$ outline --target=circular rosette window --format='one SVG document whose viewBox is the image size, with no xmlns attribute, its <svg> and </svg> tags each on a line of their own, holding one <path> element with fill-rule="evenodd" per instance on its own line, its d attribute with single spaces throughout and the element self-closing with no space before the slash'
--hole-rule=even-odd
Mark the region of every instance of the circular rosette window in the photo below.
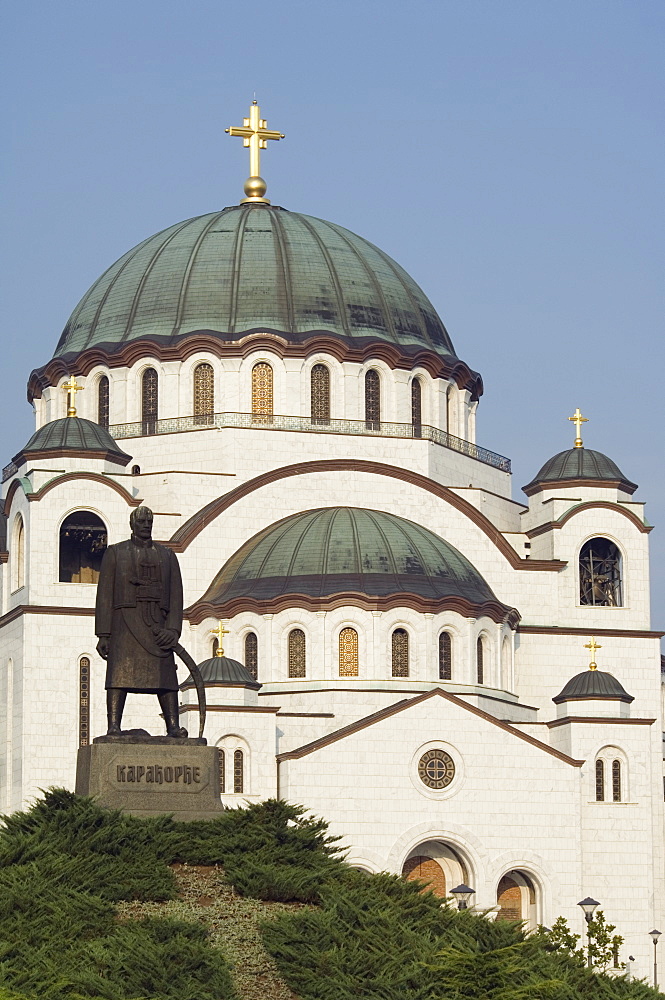
<svg viewBox="0 0 665 1000">
<path fill-rule="evenodd" d="M 431 749 L 422 755 L 418 763 L 418 777 L 427 787 L 436 790 L 442 790 L 452 783 L 455 774 L 455 765 L 453 759 L 446 751 L 439 749 Z"/>
</svg>

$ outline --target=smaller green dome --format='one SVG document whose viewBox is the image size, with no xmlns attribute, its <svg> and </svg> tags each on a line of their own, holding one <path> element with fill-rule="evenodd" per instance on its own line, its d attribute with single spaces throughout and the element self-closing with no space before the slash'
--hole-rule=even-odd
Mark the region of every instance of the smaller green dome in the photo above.
<svg viewBox="0 0 665 1000">
<path fill-rule="evenodd" d="M 67 453 L 76 454 L 85 453 L 88 457 L 101 458 L 126 467 L 132 457 L 123 452 L 108 431 L 100 425 L 89 420 L 75 416 L 61 418 L 45 424 L 34 433 L 26 445 L 12 461 L 19 466 L 28 456 L 57 457 Z"/>
<path fill-rule="evenodd" d="M 523 488 L 524 492 L 530 496 L 544 486 L 564 485 L 568 481 L 574 481 L 576 485 L 603 483 L 619 486 L 622 490 L 631 494 L 637 489 L 637 485 L 628 481 L 616 464 L 607 456 L 597 451 L 581 447 L 560 452 L 545 463 L 532 481 Z"/>
<path fill-rule="evenodd" d="M 263 686 L 254 679 L 242 663 L 226 656 L 214 656 L 199 664 L 199 669 L 205 686 L 212 685 L 221 686 L 246 687 L 257 691 Z M 194 687 L 194 682 L 190 674 L 180 686 L 181 690 Z"/>
<path fill-rule="evenodd" d="M 555 704 L 573 700 L 618 700 L 630 704 L 635 698 L 629 695 L 618 680 L 612 675 L 603 671 L 587 669 L 571 678 L 564 687 L 560 694 L 552 699 Z"/>
</svg>

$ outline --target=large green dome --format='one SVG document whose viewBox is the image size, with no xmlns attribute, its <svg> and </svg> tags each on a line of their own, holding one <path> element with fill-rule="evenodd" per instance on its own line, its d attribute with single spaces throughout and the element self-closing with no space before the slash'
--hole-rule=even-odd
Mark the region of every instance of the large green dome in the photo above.
<svg viewBox="0 0 665 1000">
<path fill-rule="evenodd" d="M 423 611 L 450 608 L 475 618 L 485 613 L 497 621 L 514 619 L 515 613 L 497 600 L 488 584 L 467 559 L 447 541 L 414 522 L 386 512 L 350 507 L 331 507 L 295 514 L 267 527 L 246 542 L 224 565 L 199 603 L 195 617 L 212 608 L 224 608 L 224 618 L 247 606 L 316 605 L 338 596 L 338 603 L 370 603 L 376 607 L 406 605 Z"/>
<path fill-rule="evenodd" d="M 67 321 L 54 356 L 68 360 L 91 348 L 118 355 L 132 341 L 148 340 L 167 348 L 195 333 L 206 333 L 230 344 L 252 332 L 278 333 L 293 345 L 325 332 L 353 346 L 376 340 L 388 342 L 407 352 L 428 349 L 452 361 L 456 357 L 450 338 L 428 297 L 396 262 L 369 242 L 338 225 L 276 207 L 249 204 L 229 208 L 181 222 L 150 237 L 121 257 L 92 285 Z"/>
</svg>

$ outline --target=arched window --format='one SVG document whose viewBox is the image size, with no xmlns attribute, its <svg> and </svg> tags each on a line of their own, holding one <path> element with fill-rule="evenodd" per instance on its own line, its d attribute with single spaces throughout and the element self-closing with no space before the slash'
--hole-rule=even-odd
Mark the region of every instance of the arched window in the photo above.
<svg viewBox="0 0 665 1000">
<path fill-rule="evenodd" d="M 409 637 L 407 631 L 401 627 L 393 631 L 392 636 L 392 677 L 409 677 Z"/>
<path fill-rule="evenodd" d="M 219 648 L 219 639 L 215 636 L 212 641 L 212 645 L 211 652 L 212 657 L 215 657 Z"/>
<path fill-rule="evenodd" d="M 220 794 L 224 794 L 226 790 L 226 777 L 225 773 L 226 769 L 226 757 L 224 749 L 218 748 L 218 762 L 219 774 Z"/>
<path fill-rule="evenodd" d="M 536 888 L 531 878 L 524 871 L 514 870 L 505 874 L 498 883 L 496 897 L 499 908 L 496 918 L 498 920 L 525 921 L 527 926 L 531 929 L 537 925 Z"/>
<path fill-rule="evenodd" d="M 403 866 L 402 877 L 409 881 L 419 881 L 425 883 L 427 889 L 439 898 L 446 898 L 446 881 L 445 874 L 440 864 L 433 858 L 422 855 L 417 855 L 407 859 Z"/>
<path fill-rule="evenodd" d="M 330 373 L 327 365 L 316 363 L 311 370 L 311 423 L 316 424 L 328 424 L 330 420 Z"/>
<path fill-rule="evenodd" d="M 255 632 L 248 632 L 245 638 L 244 648 L 245 654 L 245 667 L 255 681 L 258 679 L 258 638 Z"/>
<path fill-rule="evenodd" d="M 585 543 L 581 548 L 579 560 L 580 588 L 580 604 L 584 605 L 617 607 L 623 605 L 621 573 L 621 557 L 618 547 L 607 538 L 597 537 Z"/>
<path fill-rule="evenodd" d="M 620 760 L 616 759 L 612 761 L 612 798 L 614 802 L 618 802 L 622 801 L 621 774 L 621 764 Z"/>
<path fill-rule="evenodd" d="M 455 399 L 455 389 L 453 385 L 449 385 L 446 392 L 446 429 L 449 434 L 454 436 L 456 433 L 456 428 L 455 409 L 454 405 Z"/>
<path fill-rule="evenodd" d="M 381 413 L 380 390 L 380 377 L 377 371 L 373 369 L 369 369 L 366 373 L 365 378 L 365 416 L 367 429 L 380 430 Z"/>
<path fill-rule="evenodd" d="M 148 435 L 155 434 L 157 430 L 158 410 L 158 372 L 153 368 L 149 368 L 144 371 L 142 378 L 142 392 L 141 409 L 143 429 L 143 434 Z"/>
<path fill-rule="evenodd" d="M 110 395 L 109 382 L 109 378 L 104 375 L 100 377 L 98 384 L 98 423 L 107 430 L 109 426 Z"/>
<path fill-rule="evenodd" d="M 209 363 L 200 363 L 195 367 L 193 375 L 194 383 L 193 400 L 194 424 L 214 424 L 214 369 Z"/>
<path fill-rule="evenodd" d="M 484 638 L 480 635 L 477 640 L 476 649 L 477 682 L 479 684 L 484 684 Z"/>
<path fill-rule="evenodd" d="M 511 644 L 508 637 L 504 636 L 501 649 L 501 683 L 504 690 L 509 690 L 511 686 Z"/>
<path fill-rule="evenodd" d="M 451 680 L 452 676 L 452 641 L 450 633 L 443 631 L 439 636 L 439 679 L 444 680 Z"/>
<path fill-rule="evenodd" d="M 259 362 L 252 367 L 252 412 L 253 422 L 264 423 L 270 423 L 273 413 L 273 369 L 267 362 Z"/>
<path fill-rule="evenodd" d="M 597 759 L 595 763 L 595 795 L 596 801 L 604 801 L 605 797 L 605 776 L 604 761 L 601 759 Z"/>
<path fill-rule="evenodd" d="M 134 475 L 140 475 L 141 473 L 141 469 L 139 465 L 133 465 L 131 470 L 131 474 Z"/>
<path fill-rule="evenodd" d="M 14 525 L 12 551 L 11 555 L 12 561 L 12 591 L 16 591 L 25 585 L 25 537 L 24 522 L 22 517 L 19 513 L 16 517 Z"/>
<path fill-rule="evenodd" d="M 59 582 L 70 583 L 97 583 L 103 555 L 107 545 L 107 530 L 102 520 L 94 513 L 87 511 L 76 511 L 66 517 L 61 526 L 59 540 Z"/>
<path fill-rule="evenodd" d="M 79 746 L 87 746 L 89 742 L 90 718 L 90 659 L 84 656 L 80 658 L 79 663 Z"/>
<path fill-rule="evenodd" d="M 341 630 L 339 637 L 339 676 L 358 676 L 359 670 L 358 645 L 358 634 L 355 629 L 348 627 Z"/>
<path fill-rule="evenodd" d="M 289 678 L 301 678 L 306 676 L 306 641 L 304 631 L 298 628 L 290 630 L 288 637 L 288 674 Z"/>
<path fill-rule="evenodd" d="M 234 793 L 242 793 L 244 789 L 244 755 L 242 749 L 237 749 L 234 753 L 234 772 L 233 776 L 234 780 Z"/>
<path fill-rule="evenodd" d="M 420 379 L 414 377 L 411 387 L 411 403 L 412 425 L 412 432 L 414 437 L 422 437 L 422 389 Z"/>
</svg>

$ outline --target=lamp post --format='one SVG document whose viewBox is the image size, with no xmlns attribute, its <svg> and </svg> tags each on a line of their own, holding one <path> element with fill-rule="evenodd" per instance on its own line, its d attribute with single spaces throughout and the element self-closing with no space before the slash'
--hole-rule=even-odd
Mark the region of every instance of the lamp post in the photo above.
<svg viewBox="0 0 665 1000">
<path fill-rule="evenodd" d="M 654 988 L 658 986 L 657 971 L 657 950 L 658 940 L 661 935 L 660 931 L 655 929 L 648 933 L 652 940 L 654 948 L 653 979 Z"/>
<path fill-rule="evenodd" d="M 457 901 L 458 907 L 460 911 L 468 908 L 468 902 L 470 898 L 476 892 L 472 888 L 462 883 L 449 891 Z"/>
<path fill-rule="evenodd" d="M 590 923 L 593 917 L 596 908 L 600 905 L 599 902 L 589 897 L 587 897 L 578 903 L 578 904 L 583 910 L 587 926 L 587 964 L 590 969 L 592 965 L 590 946 Z"/>
</svg>

